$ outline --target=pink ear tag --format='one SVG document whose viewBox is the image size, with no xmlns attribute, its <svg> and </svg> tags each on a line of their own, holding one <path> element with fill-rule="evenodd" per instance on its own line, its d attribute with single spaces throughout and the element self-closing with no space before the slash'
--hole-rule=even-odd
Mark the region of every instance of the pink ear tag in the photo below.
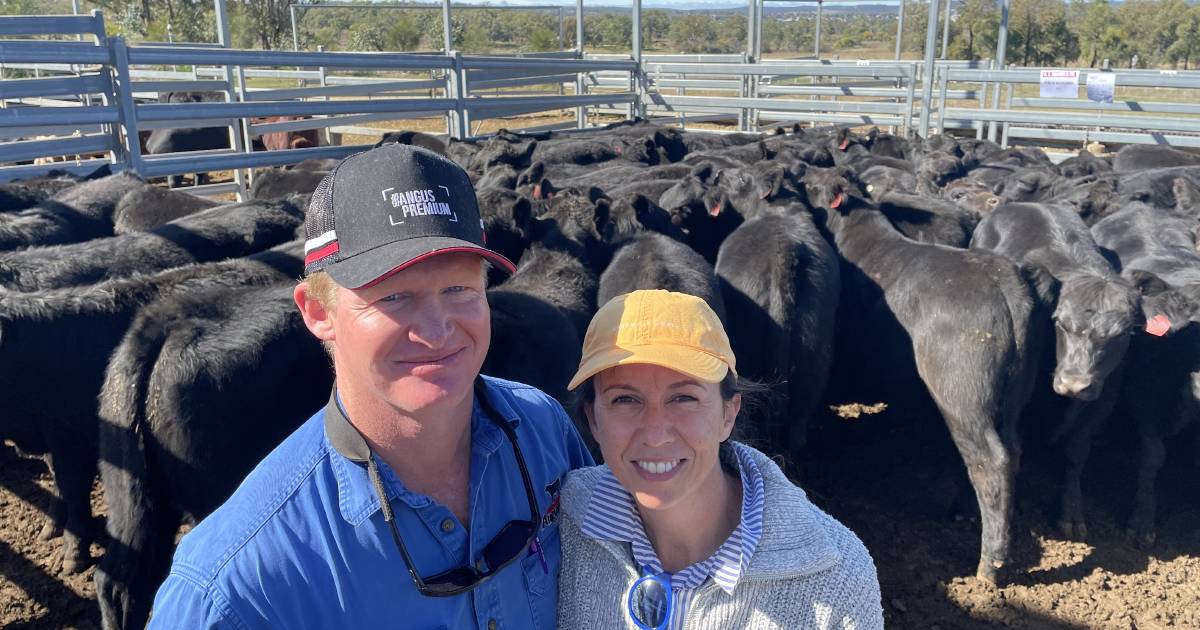
<svg viewBox="0 0 1200 630">
<path fill-rule="evenodd" d="M 719 216 L 722 210 L 722 203 L 718 202 L 712 206 L 709 210 L 710 216 L 714 217 Z"/>
<path fill-rule="evenodd" d="M 1170 329 L 1171 324 L 1168 318 L 1162 314 L 1158 314 L 1146 322 L 1145 331 L 1149 334 L 1160 337 L 1164 336 Z"/>
</svg>

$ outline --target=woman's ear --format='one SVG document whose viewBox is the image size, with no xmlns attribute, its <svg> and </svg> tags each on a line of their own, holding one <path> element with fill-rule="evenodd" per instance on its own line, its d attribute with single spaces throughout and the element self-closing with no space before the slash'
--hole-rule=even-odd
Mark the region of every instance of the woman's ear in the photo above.
<svg viewBox="0 0 1200 630">
<path fill-rule="evenodd" d="M 581 408 L 587 421 L 588 427 L 591 433 L 594 435 L 597 429 L 595 421 L 594 410 L 594 401 L 586 402 L 581 405 Z"/>
<path fill-rule="evenodd" d="M 733 396 L 730 400 L 725 402 L 723 406 L 724 410 L 724 416 L 720 441 L 723 442 L 731 436 L 742 402 L 742 398 L 740 393 Z"/>
</svg>

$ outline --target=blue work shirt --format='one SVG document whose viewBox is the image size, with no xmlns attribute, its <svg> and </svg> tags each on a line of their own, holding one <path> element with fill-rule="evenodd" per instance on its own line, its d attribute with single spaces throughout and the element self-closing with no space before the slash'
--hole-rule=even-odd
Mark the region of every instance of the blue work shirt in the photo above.
<svg viewBox="0 0 1200 630">
<path fill-rule="evenodd" d="M 255 468 L 230 499 L 183 538 L 175 554 L 171 572 L 156 595 L 150 627 L 166 629 L 225 628 L 411 628 L 552 629 L 555 623 L 560 542 L 557 521 L 558 489 L 566 471 L 593 463 L 582 441 L 558 403 L 533 387 L 485 377 L 487 394 L 498 415 L 513 426 L 533 484 L 542 523 L 540 538 L 546 564 L 532 551 L 468 593 L 450 597 L 427 597 L 417 592 L 384 519 L 365 464 L 343 445 L 357 435 L 333 400 L 284 441 Z M 449 509 L 425 495 L 409 491 L 382 459 L 375 458 L 401 536 L 419 574 L 426 577 L 480 560 L 483 549 L 508 521 L 530 519 L 529 504 L 513 450 L 503 432 L 487 418 L 477 398 L 471 420 L 470 529 L 468 533 Z"/>
</svg>

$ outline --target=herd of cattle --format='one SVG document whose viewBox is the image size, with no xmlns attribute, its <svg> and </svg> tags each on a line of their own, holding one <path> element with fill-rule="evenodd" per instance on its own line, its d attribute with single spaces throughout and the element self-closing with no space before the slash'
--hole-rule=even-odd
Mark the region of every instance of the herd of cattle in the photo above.
<svg viewBox="0 0 1200 630">
<path fill-rule="evenodd" d="M 911 141 L 879 132 L 792 129 L 774 135 L 705 133 L 631 122 L 582 133 L 512 134 L 459 142 L 407 131 L 383 140 L 426 146 L 461 163 L 475 182 L 490 245 L 520 265 L 488 290 L 494 335 L 484 372 L 534 384 L 570 405 L 565 386 L 579 359 L 580 339 L 597 304 L 636 288 L 664 288 L 702 296 L 725 321 L 742 375 L 774 385 L 779 395 L 742 422 L 745 437 L 789 458 L 806 444 L 808 421 L 825 402 L 886 401 L 891 409 L 918 417 L 942 416 L 964 463 L 982 515 L 979 578 L 996 581 L 1008 558 L 1022 415 L 1061 447 L 1066 465 L 1060 524 L 1072 536 L 1086 532 L 1080 479 L 1092 438 L 1110 416 L 1131 424 L 1142 442 L 1131 529 L 1152 539 L 1156 507 L 1154 485 L 1169 439 L 1196 424 L 1200 404 L 1200 286 L 1200 158 L 1165 147 L 1128 147 L 1111 159 L 1084 153 L 1055 166 L 1042 152 L 944 136 Z M 290 296 L 302 269 L 303 215 L 308 196 L 333 163 L 314 161 L 257 175 L 250 202 L 220 204 L 151 185 L 130 174 L 45 178 L 0 185 L 0 382 L 11 411 L 0 423 L 0 437 L 47 461 L 58 491 L 44 537 L 63 536 L 63 571 L 78 572 L 90 562 L 88 547 L 95 534 L 88 493 L 98 472 L 106 495 L 108 542 L 95 579 L 105 628 L 142 628 L 156 587 L 166 574 L 180 523 L 201 518 L 220 504 L 258 460 L 327 400 L 331 376 L 323 349 L 306 331 Z"/>
</svg>

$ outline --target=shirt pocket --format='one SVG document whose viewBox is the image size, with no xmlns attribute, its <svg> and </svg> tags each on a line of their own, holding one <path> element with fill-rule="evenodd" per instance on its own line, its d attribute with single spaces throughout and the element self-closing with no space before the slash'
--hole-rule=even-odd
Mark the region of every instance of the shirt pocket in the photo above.
<svg viewBox="0 0 1200 630">
<path fill-rule="evenodd" d="M 536 629 L 553 629 L 556 623 L 557 583 L 561 557 L 560 533 L 558 523 L 552 523 L 541 530 L 539 534 L 540 544 L 546 563 L 544 568 L 541 559 L 537 553 L 531 553 L 521 561 L 526 584 L 533 622 Z"/>
</svg>

